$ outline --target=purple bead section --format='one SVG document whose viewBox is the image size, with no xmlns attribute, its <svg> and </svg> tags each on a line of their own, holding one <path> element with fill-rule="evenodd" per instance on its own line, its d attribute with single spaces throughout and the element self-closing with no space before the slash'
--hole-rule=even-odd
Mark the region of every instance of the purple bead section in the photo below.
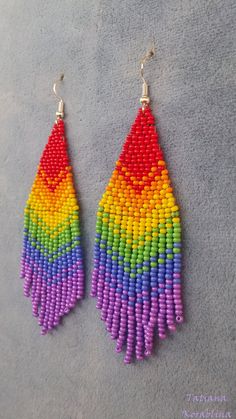
<svg viewBox="0 0 236 419">
<path fill-rule="evenodd" d="M 66 256 L 68 263 L 74 263 L 64 268 L 58 265 L 53 275 L 49 271 L 44 268 L 40 262 L 40 257 L 36 257 L 33 248 L 30 253 L 24 251 L 21 261 L 21 277 L 24 278 L 24 296 L 31 297 L 32 305 L 32 312 L 33 316 L 38 317 L 38 322 L 41 327 L 41 334 L 45 334 L 59 324 L 61 318 L 73 308 L 78 300 L 82 299 L 84 294 L 84 274 L 82 260 L 81 256 L 74 264 L 75 257 L 70 256 L 75 253 L 75 250 Z M 53 267 L 50 263 L 46 266 Z"/>
<path fill-rule="evenodd" d="M 126 365 L 133 361 L 134 357 L 138 360 L 142 360 L 152 354 L 155 335 L 156 331 L 161 340 L 166 338 L 168 329 L 171 332 L 176 330 L 176 323 L 183 323 L 183 307 L 181 293 L 181 253 L 173 255 L 173 259 L 169 259 L 162 255 L 164 262 L 159 263 L 157 267 L 151 267 L 150 262 L 135 266 L 137 267 L 132 271 L 133 276 L 125 271 L 129 264 L 125 264 L 117 254 L 108 254 L 107 249 L 101 248 L 96 242 L 95 249 L 94 268 L 93 273 L 91 295 L 97 298 L 97 307 L 101 312 L 101 319 L 105 322 L 107 331 L 110 333 L 112 339 L 116 340 L 116 352 L 121 352 L 125 345 L 126 351 L 124 361 Z M 143 273 L 137 273 L 140 268 Z"/>
</svg>

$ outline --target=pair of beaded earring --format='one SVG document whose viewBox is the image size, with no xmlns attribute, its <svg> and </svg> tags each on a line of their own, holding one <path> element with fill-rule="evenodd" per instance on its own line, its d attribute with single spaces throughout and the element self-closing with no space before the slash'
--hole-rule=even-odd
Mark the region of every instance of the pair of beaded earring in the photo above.
<svg viewBox="0 0 236 419">
<path fill-rule="evenodd" d="M 112 338 L 117 341 L 116 351 L 121 352 L 126 347 L 125 363 L 130 363 L 135 356 L 138 361 L 153 353 L 154 336 L 156 331 L 160 339 L 165 339 L 167 330 L 176 331 L 176 323 L 183 323 L 183 307 L 181 295 L 181 231 L 179 209 L 176 203 L 162 151 L 158 141 L 158 136 L 149 103 L 148 88 L 143 72 L 145 62 L 155 54 L 153 49 L 141 60 L 142 93 L 140 109 L 128 135 L 111 178 L 99 204 L 97 215 L 91 297 L 97 297 L 97 308 L 101 310 L 101 317 Z M 63 121 L 63 102 L 60 98 L 56 121 L 41 159 L 37 175 L 25 211 L 25 233 L 22 263 L 22 276 L 25 280 L 24 289 L 26 297 L 31 295 L 34 316 L 39 316 L 39 323 L 44 334 L 59 323 L 60 317 L 69 312 L 78 299 L 82 298 L 84 278 L 81 252 L 78 207 L 73 186 L 71 169 L 67 155 Z"/>
<path fill-rule="evenodd" d="M 21 267 L 21 276 L 24 280 L 24 294 L 27 298 L 31 295 L 33 316 L 38 317 L 38 322 L 41 327 L 41 333 L 45 334 L 54 327 L 58 325 L 61 317 L 68 313 L 83 296 L 84 288 L 84 277 L 80 239 L 79 208 L 73 184 L 72 169 L 69 162 L 63 117 L 64 117 L 64 101 L 57 95 L 56 82 L 53 86 L 53 90 L 59 101 L 58 109 L 55 122 L 40 160 L 36 177 L 24 211 L 24 240 Z M 64 78 L 62 74 L 60 81 Z"/>
</svg>

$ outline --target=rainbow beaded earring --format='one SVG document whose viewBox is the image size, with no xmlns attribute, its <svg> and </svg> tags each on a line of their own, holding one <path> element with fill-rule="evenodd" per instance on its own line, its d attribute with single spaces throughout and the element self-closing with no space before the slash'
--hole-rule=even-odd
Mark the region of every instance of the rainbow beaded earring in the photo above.
<svg viewBox="0 0 236 419">
<path fill-rule="evenodd" d="M 24 294 L 27 298 L 31 295 L 33 315 L 40 318 L 38 322 L 41 327 L 41 333 L 44 334 L 59 324 L 60 318 L 70 311 L 75 305 L 77 300 L 83 298 L 84 278 L 80 240 L 79 215 L 79 208 L 76 198 L 73 182 L 72 169 L 69 163 L 63 120 L 64 114 L 64 102 L 57 94 L 56 87 L 57 81 L 52 88 L 59 101 L 58 110 L 56 114 L 56 120 L 42 155 L 35 180 L 25 208 L 24 225 L 24 240 L 21 267 L 21 276 L 24 280 Z M 63 81 L 63 74 L 59 81 Z"/>
<path fill-rule="evenodd" d="M 110 333 L 112 338 L 117 340 L 117 353 L 126 345 L 125 363 L 131 363 L 134 354 L 139 361 L 153 352 L 154 333 L 156 329 L 160 339 L 166 338 L 166 330 L 175 331 L 177 323 L 183 323 L 183 308 L 181 296 L 181 231 L 179 213 L 179 209 L 176 204 L 162 151 L 158 142 L 158 136 L 149 104 L 148 87 L 143 75 L 144 64 L 154 53 L 153 48 L 141 62 L 141 75 L 143 82 L 143 93 L 140 101 L 142 105 L 124 145 L 112 176 L 99 204 L 97 216 L 94 256 L 94 265 L 91 295 L 97 297 L 97 308 L 101 310 L 101 317 Z"/>
</svg>

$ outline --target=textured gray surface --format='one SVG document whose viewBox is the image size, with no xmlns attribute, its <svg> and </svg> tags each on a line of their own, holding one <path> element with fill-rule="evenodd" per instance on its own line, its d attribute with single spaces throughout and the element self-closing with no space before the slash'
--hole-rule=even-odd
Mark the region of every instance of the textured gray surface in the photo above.
<svg viewBox="0 0 236 419">
<path fill-rule="evenodd" d="M 236 341 L 234 268 L 233 264 L 235 219 L 233 211 L 233 197 L 235 180 L 233 135 L 235 128 L 233 117 L 233 65 L 235 4 L 233 0 L 134 1 L 86 0 L 49 1 L 1 0 L 0 34 L 1 40 L 0 84 L 1 106 L 1 154 L 0 159 L 1 219 L 0 372 L 0 417 L 4 419 L 179 419 L 184 409 L 194 412 L 209 409 L 235 412 L 230 416 L 236 419 L 235 394 L 235 345 Z M 128 366 L 123 365 L 123 357 L 114 353 L 114 344 L 106 334 L 94 301 L 88 297 L 89 290 L 96 209 L 125 137 L 136 114 L 141 87 L 138 71 L 138 61 L 154 36 L 157 43 L 157 56 L 146 66 L 146 74 L 151 87 L 152 109 L 157 118 L 161 141 L 182 211 L 185 248 L 185 281 L 186 323 L 170 338 L 160 344 L 156 355 L 146 362 Z M 63 322 L 63 326 L 50 336 L 42 337 L 36 321 L 31 315 L 31 304 L 22 296 L 22 285 L 18 276 L 22 236 L 23 208 L 34 177 L 37 164 L 53 122 L 56 103 L 51 93 L 52 81 L 63 70 L 65 74 L 65 81 L 61 91 L 66 103 L 67 136 L 79 191 L 87 272 L 87 297 Z M 226 395 L 228 403 L 190 403 L 185 399 L 187 394 Z"/>
</svg>

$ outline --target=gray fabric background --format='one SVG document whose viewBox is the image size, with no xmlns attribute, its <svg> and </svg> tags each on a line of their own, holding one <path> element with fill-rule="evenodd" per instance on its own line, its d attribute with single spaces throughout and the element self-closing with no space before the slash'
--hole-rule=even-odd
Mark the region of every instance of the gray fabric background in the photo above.
<svg viewBox="0 0 236 419">
<path fill-rule="evenodd" d="M 234 0 L 176 0 L 125 0 L 52 0 L 48 1 L 0 0 L 0 39 L 1 152 L 0 159 L 1 217 L 0 368 L 0 417 L 4 419 L 176 419 L 184 417 L 183 411 L 195 412 L 204 410 L 231 411 L 231 418 L 236 418 L 235 393 L 235 348 L 236 344 L 234 260 L 235 234 L 234 196 L 235 191 L 234 104 L 234 25 L 236 9 Z M 89 296 L 94 232 L 97 204 L 108 181 L 126 135 L 135 117 L 141 92 L 141 83 L 138 72 L 139 60 L 155 37 L 157 54 L 146 67 L 146 76 L 150 86 L 153 113 L 156 117 L 162 145 L 182 211 L 184 238 L 184 297 L 186 308 L 186 322 L 176 333 L 158 346 L 155 356 L 145 362 L 128 366 L 123 365 L 123 356 L 115 354 L 115 346 L 106 333 L 93 300 Z M 41 153 L 53 124 L 57 104 L 51 89 L 54 80 L 63 71 L 66 75 L 60 91 L 65 100 L 67 133 L 80 201 L 84 248 L 86 256 L 86 299 L 64 319 L 62 326 L 50 336 L 42 337 L 37 322 L 31 315 L 31 302 L 23 297 L 19 268 L 22 238 L 23 210 Z M 189 403 L 185 395 L 189 394 L 224 395 L 228 403 Z"/>
</svg>

